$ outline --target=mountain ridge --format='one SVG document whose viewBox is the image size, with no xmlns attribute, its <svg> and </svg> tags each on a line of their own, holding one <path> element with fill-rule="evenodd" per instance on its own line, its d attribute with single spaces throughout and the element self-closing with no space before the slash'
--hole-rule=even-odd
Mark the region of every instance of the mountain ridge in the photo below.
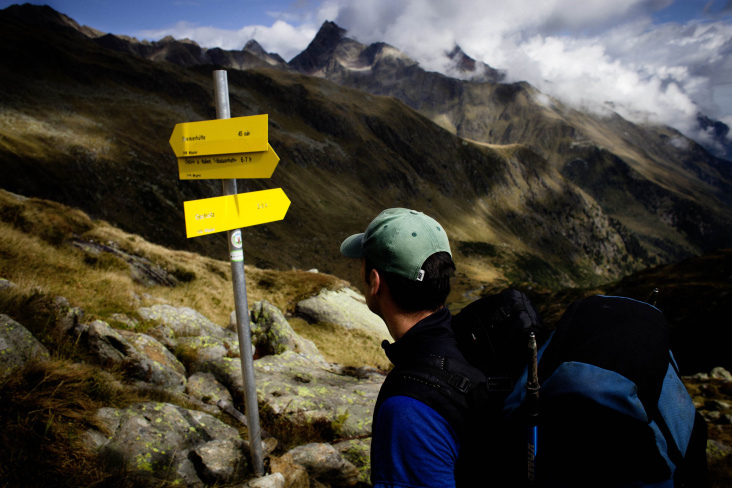
<svg viewBox="0 0 732 488">
<path fill-rule="evenodd" d="M 542 96 L 528 84 L 472 83 L 426 72 L 406 59 L 405 70 L 439 93 L 452 90 L 466 98 L 474 85 L 482 86 L 496 113 L 492 115 L 501 144 L 467 140 L 401 101 L 273 65 L 228 72 L 232 115 L 270 113 L 270 141 L 282 160 L 271 180 L 239 180 L 240 192 L 281 185 L 293 202 L 285 221 L 244 230 L 246 258 L 252 264 L 280 269 L 316 267 L 357 283 L 356 273 L 337 251 L 338 236 L 362 231 L 366 221 L 388 206 L 410 206 L 431 213 L 448 229 L 462 273 L 458 282 L 460 289 L 471 290 L 488 281 L 525 282 L 555 287 L 614 279 L 641 268 L 690 256 L 732 243 L 732 211 L 728 205 L 730 178 L 718 168 L 720 162 L 686 139 L 689 157 L 660 163 L 658 155 L 670 150 L 673 132 L 663 128 L 638 128 L 617 116 L 614 122 L 631 143 L 651 133 L 655 143 L 627 148 L 603 137 L 603 120 L 571 112 L 604 146 L 586 138 L 577 127 L 555 122 L 566 108 L 556 103 L 551 110 L 531 101 Z M 4 119 L 0 125 L 0 159 L 6 171 L 3 186 L 12 192 L 56 200 L 79 208 L 155 242 L 225 258 L 226 245 L 221 235 L 187 240 L 183 237 L 182 201 L 213 196 L 221 192 L 218 181 L 178 182 L 176 161 L 166 141 L 176 123 L 215 118 L 210 75 L 220 65 L 163 63 L 107 47 L 67 25 L 56 28 L 28 24 L 4 11 L 0 13 L 4 48 L 0 48 Z M 353 54 L 404 60 L 396 49 L 379 43 L 371 48 L 349 41 Z M 649 163 L 644 166 L 626 156 L 647 151 Z M 522 114 L 540 113 L 544 117 L 518 125 Z M 618 184 L 602 185 L 610 176 Z M 387 74 L 391 65 L 379 67 Z"/>
</svg>

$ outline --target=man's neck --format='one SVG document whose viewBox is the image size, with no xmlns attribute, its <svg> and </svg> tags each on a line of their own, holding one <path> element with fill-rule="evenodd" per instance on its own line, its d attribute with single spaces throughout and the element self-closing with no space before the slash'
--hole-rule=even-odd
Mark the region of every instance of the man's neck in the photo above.
<svg viewBox="0 0 732 488">
<path fill-rule="evenodd" d="M 410 312 L 395 312 L 384 318 L 390 333 L 395 341 L 399 340 L 402 337 L 413 327 L 419 322 L 425 318 L 436 312 L 434 311 L 424 310 L 426 311 Z"/>
</svg>

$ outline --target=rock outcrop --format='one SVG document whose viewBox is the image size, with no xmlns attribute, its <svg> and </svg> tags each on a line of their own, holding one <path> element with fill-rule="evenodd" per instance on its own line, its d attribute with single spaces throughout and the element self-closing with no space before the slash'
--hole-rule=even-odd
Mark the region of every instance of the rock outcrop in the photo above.
<svg viewBox="0 0 732 488">
<path fill-rule="evenodd" d="M 111 368 L 122 373 L 131 385 L 172 395 L 193 409 L 170 403 L 150 402 L 137 403 L 127 408 L 100 408 L 96 414 L 98 427 L 89 429 L 85 438 L 86 445 L 107 460 L 108 465 L 124 469 L 143 486 L 154 486 L 162 479 L 181 486 L 194 487 L 241 482 L 253 477 L 249 463 L 249 444 L 237 430 L 214 417 L 245 397 L 239 344 L 235 333 L 210 321 L 193 309 L 162 304 L 138 309 L 138 313 L 149 327 L 145 333 L 113 328 L 105 321 L 80 322 L 83 311 L 69 307 L 66 300 L 60 297 L 54 302 L 66 306 L 66 312 L 60 311 L 51 327 L 55 334 L 65 334 L 84 349 L 88 358 L 102 368 Z M 373 406 L 384 376 L 374 371 L 353 375 L 345 368 L 327 362 L 312 342 L 299 336 L 291 327 L 281 311 L 267 301 L 254 303 L 251 315 L 253 344 L 259 354 L 267 353 L 254 362 L 258 403 L 293 423 L 318 421 L 328 423 L 343 437 L 370 437 Z M 366 478 L 360 469 L 368 462 L 357 458 L 358 468 L 348 460 L 347 452 L 326 444 L 310 444 L 272 459 L 271 475 L 251 480 L 249 486 L 311 486 L 311 482 L 326 486 L 352 486 Z M 49 352 L 26 327 L 5 315 L 0 315 L 0 379 L 23 368 L 30 361 L 42 361 L 49 358 Z M 269 456 L 278 443 L 264 440 L 263 451 Z M 1 290 L 14 285 L 4 280 Z"/>
</svg>

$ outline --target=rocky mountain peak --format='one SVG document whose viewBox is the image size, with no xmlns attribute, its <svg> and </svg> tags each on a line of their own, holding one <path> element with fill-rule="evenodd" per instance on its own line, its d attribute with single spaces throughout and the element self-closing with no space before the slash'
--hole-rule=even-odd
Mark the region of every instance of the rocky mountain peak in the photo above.
<svg viewBox="0 0 732 488">
<path fill-rule="evenodd" d="M 274 53 L 270 53 L 266 52 L 264 48 L 254 39 L 249 39 L 242 50 L 245 53 L 253 54 L 252 55 L 267 62 L 268 64 L 273 65 L 286 64 L 285 60 L 278 54 Z"/>
<path fill-rule="evenodd" d="M 451 73 L 460 78 L 467 78 L 473 81 L 487 81 L 495 83 L 503 81 L 505 77 L 505 73 L 495 69 L 485 63 L 478 61 L 467 55 L 459 45 L 455 45 L 451 51 L 445 52 L 445 56 L 450 60 Z"/>
<path fill-rule="evenodd" d="M 343 29 L 331 21 L 324 22 L 319 31 L 313 40 L 304 51 L 291 60 L 288 64 L 296 70 L 306 73 L 312 73 L 323 67 L 332 54 L 343 39 L 347 31 Z"/>
<path fill-rule="evenodd" d="M 245 45 L 243 49 L 244 51 L 249 52 L 256 55 L 262 55 L 267 54 L 263 47 L 254 39 L 250 39 Z"/>
</svg>

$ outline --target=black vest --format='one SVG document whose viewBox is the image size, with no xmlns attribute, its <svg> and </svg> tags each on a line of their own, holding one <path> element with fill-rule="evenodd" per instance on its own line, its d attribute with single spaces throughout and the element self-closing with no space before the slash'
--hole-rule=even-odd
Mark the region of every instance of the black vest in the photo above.
<svg viewBox="0 0 732 488">
<path fill-rule="evenodd" d="M 379 393 L 374 411 L 373 421 L 375 426 L 381 405 L 391 396 L 406 396 L 419 400 L 434 409 L 448 422 L 458 435 L 460 446 L 455 474 L 457 486 L 469 486 L 476 480 L 475 476 L 485 476 L 487 465 L 493 465 L 504 470 L 509 453 L 515 455 L 514 459 L 524 459 L 505 445 L 505 425 L 501 411 L 503 396 L 498 397 L 494 403 L 486 387 L 486 379 L 483 373 L 469 364 L 459 350 L 452 329 L 450 311 L 444 308 L 418 323 L 397 341 L 391 344 L 385 341 L 381 344 L 389 359 L 395 366 L 388 375 Z M 504 476 L 495 471 L 492 476 L 494 480 Z"/>
</svg>

